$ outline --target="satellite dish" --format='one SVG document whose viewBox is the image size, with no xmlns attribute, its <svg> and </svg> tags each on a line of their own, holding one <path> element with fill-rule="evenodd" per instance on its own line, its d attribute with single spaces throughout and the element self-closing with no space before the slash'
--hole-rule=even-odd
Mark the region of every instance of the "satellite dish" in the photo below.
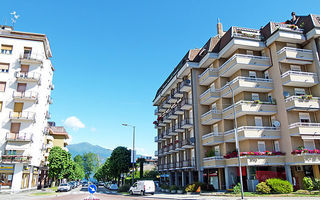
<svg viewBox="0 0 320 200">
<path fill-rule="evenodd" d="M 274 123 L 272 123 L 274 127 L 280 127 L 280 122 L 276 120 L 274 121 L 272 122 Z"/>
<path fill-rule="evenodd" d="M 286 91 L 284 91 L 283 94 L 285 98 L 289 97 L 290 95 L 290 93 Z"/>
</svg>

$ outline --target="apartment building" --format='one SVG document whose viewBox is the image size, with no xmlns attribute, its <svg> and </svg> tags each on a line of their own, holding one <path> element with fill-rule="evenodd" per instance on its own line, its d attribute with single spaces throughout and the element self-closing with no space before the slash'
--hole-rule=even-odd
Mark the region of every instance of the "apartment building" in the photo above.
<svg viewBox="0 0 320 200">
<path fill-rule="evenodd" d="M 303 176 L 320 178 L 319 166 L 320 162 L 320 100 L 319 76 L 320 68 L 319 58 L 320 50 L 320 15 L 297 16 L 293 12 L 291 19 L 281 23 L 270 22 L 259 30 L 239 27 L 232 27 L 224 33 L 221 22 L 217 26 L 217 35 L 209 39 L 205 45 L 199 49 L 190 50 L 173 71 L 157 92 L 153 104 L 156 108 L 155 112 L 157 119 L 154 123 L 157 130 L 157 135 L 155 139 L 158 145 L 159 170 L 163 177 L 168 177 L 168 184 L 185 185 L 194 181 L 208 182 L 214 189 L 230 189 L 240 181 L 235 139 L 235 129 L 237 132 L 241 156 L 243 182 L 246 190 L 253 191 L 256 184 L 270 177 L 276 177 L 286 179 L 292 183 L 296 189 L 301 188 Z"/>
<path fill-rule="evenodd" d="M 50 151 L 54 146 L 60 147 L 65 150 L 68 151 L 67 146 L 70 142 L 70 138 L 69 135 L 63 126 L 56 126 L 55 122 L 48 122 L 47 128 L 46 130 L 45 141 L 42 148 L 46 150 L 43 153 L 44 156 L 43 165 L 41 173 L 39 177 L 39 181 L 38 188 L 50 187 L 51 183 L 51 179 L 50 181 L 48 170 L 49 170 L 48 166 L 49 162 L 48 159 Z"/>
<path fill-rule="evenodd" d="M 43 152 L 47 150 L 43 146 L 45 139 L 47 121 L 50 116 L 49 111 L 49 106 L 52 102 L 50 95 L 53 88 L 52 79 L 54 69 L 50 60 L 52 56 L 48 40 L 45 34 L 28 33 L 13 30 L 13 28 L 8 26 L 0 26 L 0 118 L 1 126 L 0 145 L 1 162 L 0 170 L 1 190 L 15 192 L 37 188 L 39 174 L 44 166 L 44 159 Z"/>
</svg>

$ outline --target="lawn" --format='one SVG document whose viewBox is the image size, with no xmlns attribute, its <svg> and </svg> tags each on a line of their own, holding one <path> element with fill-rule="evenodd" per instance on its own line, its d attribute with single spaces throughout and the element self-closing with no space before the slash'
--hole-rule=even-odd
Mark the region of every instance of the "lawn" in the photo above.
<svg viewBox="0 0 320 200">
<path fill-rule="evenodd" d="M 287 194 L 261 194 L 253 192 L 244 192 L 244 196 L 247 197 L 270 197 L 295 197 L 299 196 L 304 197 L 308 196 L 315 197 L 320 197 L 320 191 L 312 191 L 314 192 L 307 193 L 303 193 L 295 192 Z M 241 194 L 227 193 L 223 193 L 225 194 L 221 194 L 221 196 L 241 196 Z M 216 196 L 219 196 L 219 194 L 216 194 Z M 204 195 L 206 194 L 201 194 Z"/>
</svg>

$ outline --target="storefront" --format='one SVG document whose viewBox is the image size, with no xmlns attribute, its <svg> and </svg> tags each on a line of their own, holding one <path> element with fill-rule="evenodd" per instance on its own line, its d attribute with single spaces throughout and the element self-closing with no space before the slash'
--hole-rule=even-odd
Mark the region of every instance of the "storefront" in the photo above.
<svg viewBox="0 0 320 200">
<path fill-rule="evenodd" d="M 13 176 L 14 169 L 14 165 L 10 165 L 2 164 L 0 166 L 0 181 L 1 189 L 11 189 Z"/>
<path fill-rule="evenodd" d="M 31 186 L 32 188 L 37 187 L 38 183 L 38 175 L 39 171 L 38 173 L 38 168 L 34 167 L 33 170 L 32 181 Z"/>
<path fill-rule="evenodd" d="M 21 185 L 21 189 L 27 189 L 29 187 L 30 171 L 28 166 L 24 166 L 22 173 Z"/>
<path fill-rule="evenodd" d="M 292 178 L 293 185 L 295 190 L 301 189 L 302 187 L 302 181 L 304 177 L 316 178 L 320 178 L 320 176 L 319 165 L 299 165 L 297 166 L 291 166 Z"/>
<path fill-rule="evenodd" d="M 203 173 L 203 178 L 204 182 L 208 184 L 209 186 L 208 190 L 221 190 L 225 189 L 225 187 L 224 172 L 222 168 L 214 168 L 212 169 L 205 169 Z"/>
</svg>

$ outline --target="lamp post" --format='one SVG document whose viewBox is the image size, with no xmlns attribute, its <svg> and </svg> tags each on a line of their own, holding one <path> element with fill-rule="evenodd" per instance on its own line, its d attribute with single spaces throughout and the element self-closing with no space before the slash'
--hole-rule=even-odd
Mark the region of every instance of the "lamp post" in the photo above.
<svg viewBox="0 0 320 200">
<path fill-rule="evenodd" d="M 135 147 L 135 126 L 127 124 L 121 124 L 124 126 L 132 127 L 133 129 L 133 141 L 132 156 L 132 162 L 133 172 L 132 181 L 132 185 L 134 184 L 134 180 L 135 166 L 134 168 L 135 160 L 134 161 L 135 155 L 134 151 Z"/>
<path fill-rule="evenodd" d="M 234 92 L 231 86 L 230 85 L 229 81 L 226 85 L 229 87 L 232 94 L 233 110 L 234 115 L 234 119 L 235 135 L 236 149 L 238 156 L 238 162 L 239 172 L 241 188 L 241 199 L 245 198 L 244 197 L 243 185 L 242 174 L 241 162 L 240 155 L 239 143 L 238 139 L 237 124 L 236 114 L 235 107 Z"/>
</svg>

